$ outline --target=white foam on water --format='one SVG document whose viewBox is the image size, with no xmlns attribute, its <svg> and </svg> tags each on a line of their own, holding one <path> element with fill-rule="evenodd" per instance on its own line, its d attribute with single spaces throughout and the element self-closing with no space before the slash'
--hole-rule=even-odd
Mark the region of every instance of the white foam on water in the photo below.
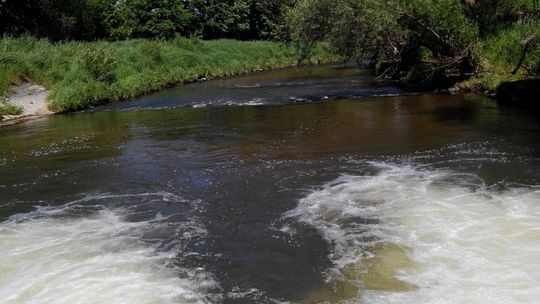
<svg viewBox="0 0 540 304">
<path fill-rule="evenodd" d="M 133 223 L 123 220 L 121 212 L 104 209 L 91 216 L 82 218 L 42 217 L 31 217 L 25 220 L 18 216 L 0 224 L 0 303 L 7 303 L 129 303 L 208 303 L 202 291 L 215 282 L 195 272 L 177 268 L 170 263 L 176 252 L 162 252 L 141 240 L 141 234 L 148 228 L 149 222 L 139 222 Z"/>
<path fill-rule="evenodd" d="M 317 228 L 333 247 L 331 258 L 335 266 L 335 272 L 339 272 L 347 266 L 371 257 L 370 249 L 383 244 L 393 244 L 405 249 L 416 266 L 395 270 L 396 278 L 419 288 L 404 292 L 377 290 L 361 290 L 358 298 L 347 301 L 353 303 L 506 303 L 538 303 L 540 296 L 540 187 L 520 187 L 501 191 L 489 190 L 478 176 L 445 171 L 422 169 L 409 166 L 392 166 L 381 164 L 372 164 L 380 169 L 379 174 L 363 176 L 344 176 L 309 195 L 300 201 L 299 206 L 288 214 Z"/>
</svg>

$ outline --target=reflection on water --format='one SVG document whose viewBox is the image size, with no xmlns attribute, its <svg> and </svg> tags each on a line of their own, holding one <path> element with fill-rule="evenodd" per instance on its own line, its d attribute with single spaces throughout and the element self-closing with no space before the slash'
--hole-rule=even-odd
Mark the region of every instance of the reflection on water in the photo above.
<svg viewBox="0 0 540 304">
<path fill-rule="evenodd" d="M 375 81 L 367 72 L 348 68 L 321 67 L 285 70 L 194 84 L 85 113 L 57 116 L 0 129 L 0 296 L 13 302 L 44 303 L 44 299 L 62 299 L 66 302 L 118 302 L 119 297 L 131 303 L 322 303 L 486 303 L 534 303 L 540 294 L 540 225 L 539 123 L 534 117 L 497 108 L 492 101 L 476 96 L 425 95 L 417 96 L 394 96 L 399 90 Z"/>
</svg>

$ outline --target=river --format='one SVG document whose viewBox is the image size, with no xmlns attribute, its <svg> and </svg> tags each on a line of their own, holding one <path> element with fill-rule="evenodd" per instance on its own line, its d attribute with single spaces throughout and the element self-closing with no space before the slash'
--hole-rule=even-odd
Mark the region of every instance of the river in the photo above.
<svg viewBox="0 0 540 304">
<path fill-rule="evenodd" d="M 280 70 L 192 84 L 159 92 L 131 101 L 103 106 L 79 114 L 57 115 L 0 129 L 0 298 L 2 303 L 446 303 L 536 303 L 540 295 L 540 119 L 528 113 L 500 108 L 491 100 L 480 96 L 439 94 L 407 95 L 392 85 L 376 81 L 369 71 L 340 67 L 324 66 Z"/>
</svg>

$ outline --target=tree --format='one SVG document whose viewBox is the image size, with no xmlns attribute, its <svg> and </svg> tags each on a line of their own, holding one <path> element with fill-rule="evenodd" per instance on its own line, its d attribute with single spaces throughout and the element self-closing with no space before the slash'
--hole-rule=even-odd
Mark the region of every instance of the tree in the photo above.
<svg viewBox="0 0 540 304">
<path fill-rule="evenodd" d="M 0 2 L 0 33 L 5 34 L 11 34 L 16 36 L 24 34 L 28 34 L 48 38 L 55 41 L 62 40 L 91 40 L 104 37 L 106 34 L 102 21 L 104 17 L 102 13 L 110 8 L 114 0 L 43 0 L 39 1 L 31 0 L 4 0 Z"/>
<path fill-rule="evenodd" d="M 284 17 L 286 12 L 294 5 L 295 1 L 293 0 L 272 0 L 262 1 L 251 0 L 249 17 L 250 29 L 249 37 L 255 37 L 250 39 L 280 39 L 285 33 L 285 21 Z"/>
<path fill-rule="evenodd" d="M 185 36 L 201 36 L 206 39 L 229 38 L 245 40 L 272 39 L 282 33 L 284 25 L 284 12 L 294 4 L 296 0 L 269 0 L 265 1 L 249 0 L 0 0 L 0 34 L 8 34 L 16 36 L 27 34 L 48 38 L 55 41 L 62 40 L 81 40 L 142 38 L 167 39 L 178 35 Z"/>
<path fill-rule="evenodd" d="M 184 4 L 184 2 L 172 0 L 120 0 L 114 4 L 113 9 L 106 16 L 106 23 L 108 27 L 109 34 L 112 39 L 147 38 L 171 38 L 177 35 L 188 35 L 192 32 L 195 15 Z"/>
<path fill-rule="evenodd" d="M 232 38 L 246 40 L 272 39 L 281 33 L 284 21 L 283 17 L 286 10 L 294 5 L 295 0 L 269 0 L 265 1 L 249 0 L 192 0 L 189 4 L 195 12 L 199 20 L 198 24 L 201 34 L 205 39 L 228 38 Z"/>
<path fill-rule="evenodd" d="M 527 10 L 536 8 L 536 1 L 532 0 L 515 0 L 511 1 L 501 0 L 461 0 L 462 4 L 467 7 L 466 13 L 467 17 L 476 23 L 478 27 L 480 37 L 484 38 L 495 33 L 499 30 L 507 27 L 519 19 Z"/>
<path fill-rule="evenodd" d="M 298 47 L 301 58 L 305 57 L 314 43 L 318 41 L 325 41 L 339 54 L 345 58 L 360 61 L 376 59 L 379 63 L 379 72 L 392 78 L 404 78 L 417 87 L 437 83 L 444 87 L 462 79 L 479 68 L 474 50 L 480 41 L 496 36 L 517 26 L 522 29 L 514 33 L 524 31 L 525 36 L 511 42 L 514 46 L 531 35 L 528 24 L 538 24 L 533 20 L 525 22 L 529 15 L 534 16 L 535 0 L 518 0 L 514 1 L 498 0 L 393 0 L 383 2 L 375 0 L 300 0 L 287 15 L 291 38 Z M 524 59 L 519 60 L 519 54 L 516 62 L 520 66 Z M 518 54 L 524 53 L 519 49 Z M 525 52 L 530 48 L 526 47 Z"/>
<path fill-rule="evenodd" d="M 336 19 L 332 11 L 332 5 L 333 1 L 329 0 L 302 0 L 297 3 L 295 7 L 287 13 L 287 25 L 290 37 L 292 41 L 295 45 L 299 52 L 299 60 L 302 61 L 308 57 L 314 44 L 326 39 L 331 29 L 332 24 Z"/>
</svg>

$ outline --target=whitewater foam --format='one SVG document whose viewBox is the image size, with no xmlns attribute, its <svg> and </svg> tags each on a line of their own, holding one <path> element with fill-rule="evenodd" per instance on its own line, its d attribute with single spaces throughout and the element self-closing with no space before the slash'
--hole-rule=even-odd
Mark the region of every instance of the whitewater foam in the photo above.
<svg viewBox="0 0 540 304">
<path fill-rule="evenodd" d="M 353 280 L 361 287 L 357 297 L 348 301 L 371 303 L 536 303 L 540 295 L 540 187 L 524 187 L 496 191 L 488 188 L 479 176 L 440 170 L 419 169 L 411 166 L 391 166 L 384 164 L 372 164 L 380 173 L 363 176 L 344 176 L 312 193 L 300 201 L 299 206 L 287 214 L 317 228 L 334 249 L 330 257 L 334 264 L 330 277 Z M 399 260 L 410 260 L 410 264 L 396 263 L 395 269 L 386 272 L 387 279 L 403 281 L 410 288 L 394 289 L 370 282 L 371 272 L 392 263 L 395 253 L 385 253 L 385 249 L 397 246 L 404 251 Z M 372 262 L 379 256 L 384 256 L 382 264 L 374 266 Z M 351 268 L 360 273 L 355 275 L 347 274 Z"/>
<path fill-rule="evenodd" d="M 103 209 L 87 217 L 38 216 L 34 214 L 25 218 L 20 215 L 0 224 L 0 298 L 3 303 L 172 303 L 207 303 L 211 301 L 204 295 L 204 288 L 216 285 L 215 281 L 201 271 L 182 269 L 173 264 L 172 260 L 178 253 L 175 249 L 164 252 L 142 240 L 141 236 L 151 227 L 152 222 L 130 222 L 123 220 L 122 211 Z"/>
</svg>

